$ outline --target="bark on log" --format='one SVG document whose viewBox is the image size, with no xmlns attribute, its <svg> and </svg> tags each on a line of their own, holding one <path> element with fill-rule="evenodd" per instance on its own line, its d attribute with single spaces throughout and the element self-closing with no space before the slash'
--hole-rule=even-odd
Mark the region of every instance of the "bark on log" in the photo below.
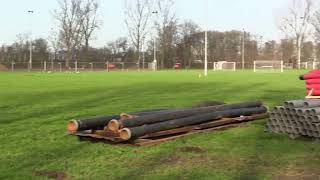
<svg viewBox="0 0 320 180">
<path fill-rule="evenodd" d="M 249 115 L 265 113 L 267 112 L 267 108 L 263 106 L 261 107 L 247 108 L 235 109 L 220 111 L 213 112 L 204 114 L 187 117 L 184 118 L 161 122 L 153 124 L 145 125 L 137 127 L 131 128 L 125 128 L 120 131 L 120 138 L 124 140 L 128 140 L 146 135 L 147 134 L 153 133 L 166 130 L 182 127 L 190 125 L 198 124 L 219 119 L 231 117 L 237 117 L 242 115 L 249 116 Z"/>
<path fill-rule="evenodd" d="M 146 124 L 150 124 L 176 119 L 182 118 L 195 115 L 217 111 L 221 111 L 233 109 L 249 108 L 254 107 L 258 107 L 262 106 L 262 102 L 244 102 L 246 103 L 242 103 L 223 105 L 206 107 L 196 108 L 187 109 L 179 111 L 173 112 L 154 114 L 138 117 L 130 119 L 121 119 L 118 123 L 114 122 L 111 126 L 107 125 L 112 129 L 123 128 L 140 126 Z M 110 127 L 113 126 L 114 125 L 116 127 Z"/>
<path fill-rule="evenodd" d="M 82 119 L 74 120 L 69 121 L 67 128 L 70 132 L 80 131 L 94 129 L 103 129 L 109 122 L 110 121 L 114 119 L 120 119 L 120 115 L 112 115 L 110 116 L 101 116 L 97 117 L 87 118 Z M 160 112 L 165 112 L 169 109 L 151 109 L 153 110 L 148 110 L 131 113 L 130 114 L 139 116 L 152 114 Z"/>
</svg>

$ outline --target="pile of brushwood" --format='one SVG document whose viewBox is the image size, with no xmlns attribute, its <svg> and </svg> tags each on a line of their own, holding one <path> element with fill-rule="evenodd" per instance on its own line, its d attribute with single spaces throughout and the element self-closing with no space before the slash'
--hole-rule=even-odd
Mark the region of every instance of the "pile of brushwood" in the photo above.
<svg viewBox="0 0 320 180">
<path fill-rule="evenodd" d="M 285 102 L 283 106 L 278 106 L 273 109 L 270 113 L 270 117 L 267 123 L 267 127 L 268 131 L 276 133 L 283 133 L 287 134 L 292 138 L 296 138 L 302 136 L 304 136 L 316 138 L 320 138 L 320 99 L 308 99 L 306 100 L 294 100 Z"/>
<path fill-rule="evenodd" d="M 117 115 L 89 118 L 69 121 L 67 129 L 69 134 L 80 136 L 103 139 L 115 142 L 130 142 L 142 138 L 160 136 L 172 136 L 177 134 L 194 132 L 200 130 L 208 129 L 233 124 L 237 124 L 258 119 L 266 118 L 268 109 L 262 104 L 264 103 L 256 101 L 258 102 L 246 102 L 234 104 L 225 104 L 206 106 L 195 106 L 191 108 L 171 109 L 159 109 L 130 113 L 123 113 Z"/>
</svg>

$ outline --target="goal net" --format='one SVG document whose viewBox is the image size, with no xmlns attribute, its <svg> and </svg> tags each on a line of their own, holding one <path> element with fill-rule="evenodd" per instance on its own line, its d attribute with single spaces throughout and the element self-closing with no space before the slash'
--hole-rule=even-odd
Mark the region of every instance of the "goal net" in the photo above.
<svg viewBox="0 0 320 180">
<path fill-rule="evenodd" d="M 157 69 L 157 63 L 155 62 L 150 62 L 152 63 L 148 63 L 148 69 L 151 70 L 156 71 Z"/>
<path fill-rule="evenodd" d="M 259 61 L 254 61 L 254 72 L 283 72 L 284 66 L 283 61 L 271 60 L 267 61 L 263 60 L 257 60 Z"/>
<path fill-rule="evenodd" d="M 300 69 L 307 69 L 314 70 L 318 68 L 320 63 L 318 62 L 311 61 L 309 62 L 301 62 L 299 65 Z"/>
<path fill-rule="evenodd" d="M 218 61 L 220 62 L 214 62 L 213 65 L 213 69 L 214 71 L 221 70 L 228 70 L 235 71 L 236 69 L 236 62 Z"/>
</svg>

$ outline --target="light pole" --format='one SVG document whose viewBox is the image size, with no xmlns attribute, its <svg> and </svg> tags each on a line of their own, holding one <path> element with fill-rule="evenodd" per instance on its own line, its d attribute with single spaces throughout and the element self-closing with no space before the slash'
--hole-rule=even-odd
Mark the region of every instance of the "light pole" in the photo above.
<svg viewBox="0 0 320 180">
<path fill-rule="evenodd" d="M 157 65 L 156 52 L 156 23 L 155 25 L 155 29 L 153 47 L 154 45 L 154 55 L 153 66 L 154 64 L 153 70 L 155 71 L 157 69 Z M 153 15 L 157 16 L 158 12 L 159 11 L 153 11 L 152 14 L 155 14 Z"/>
<path fill-rule="evenodd" d="M 206 20 L 205 25 L 205 55 L 204 70 L 204 76 L 207 76 L 208 74 L 208 26 L 207 22 L 208 24 L 207 18 L 208 20 L 208 0 L 205 0 L 205 6 L 206 4 L 205 11 L 205 17 L 206 15 L 205 20 Z"/>
<path fill-rule="evenodd" d="M 245 50 L 245 31 L 243 28 L 243 32 L 242 45 L 242 70 L 244 70 L 245 64 L 244 56 Z"/>
<path fill-rule="evenodd" d="M 30 30 L 29 45 L 29 52 L 30 50 L 29 57 L 29 71 L 33 70 L 32 69 L 32 34 L 31 19 L 30 22 Z M 28 10 L 28 12 L 27 10 L 28 14 L 30 14 L 31 17 L 34 12 L 33 10 Z"/>
</svg>

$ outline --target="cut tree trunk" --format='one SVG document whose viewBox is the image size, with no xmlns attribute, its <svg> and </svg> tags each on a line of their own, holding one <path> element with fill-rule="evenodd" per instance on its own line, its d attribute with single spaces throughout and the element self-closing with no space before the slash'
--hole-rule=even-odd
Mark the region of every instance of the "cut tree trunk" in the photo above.
<svg viewBox="0 0 320 180">
<path fill-rule="evenodd" d="M 67 130 L 71 132 L 88 130 L 95 129 L 103 129 L 109 122 L 110 121 L 114 119 L 119 119 L 122 117 L 119 115 L 113 115 L 109 116 L 104 116 L 88 118 L 75 120 L 71 120 L 68 124 Z M 137 116 L 142 116 L 157 113 L 163 112 L 167 112 L 169 110 L 165 109 L 153 109 L 151 110 L 147 110 L 138 112 L 130 113 L 130 115 Z"/>
<path fill-rule="evenodd" d="M 231 117 L 246 116 L 257 114 L 265 113 L 267 112 L 267 108 L 263 106 L 261 107 L 247 108 L 235 109 L 220 111 L 187 117 L 184 118 L 171 120 L 153 124 L 145 125 L 137 127 L 131 128 L 125 128 L 120 131 L 120 138 L 124 140 L 128 140 L 140 137 L 145 135 L 148 134 L 171 129 L 178 128 L 190 125 L 198 124 L 219 119 Z"/>
<path fill-rule="evenodd" d="M 152 114 L 144 116 L 132 118 L 130 119 L 121 119 L 120 121 L 116 122 L 114 120 L 113 125 L 109 126 L 112 131 L 116 130 L 120 128 L 133 127 L 140 126 L 146 124 L 150 124 L 176 119 L 182 118 L 199 114 L 212 112 L 216 111 L 220 111 L 234 109 L 247 108 L 254 107 L 258 107 L 262 106 L 262 102 L 246 102 L 244 103 L 233 104 L 225 105 L 212 106 L 206 107 L 194 108 L 176 111 L 175 112 L 171 112 Z"/>
</svg>

